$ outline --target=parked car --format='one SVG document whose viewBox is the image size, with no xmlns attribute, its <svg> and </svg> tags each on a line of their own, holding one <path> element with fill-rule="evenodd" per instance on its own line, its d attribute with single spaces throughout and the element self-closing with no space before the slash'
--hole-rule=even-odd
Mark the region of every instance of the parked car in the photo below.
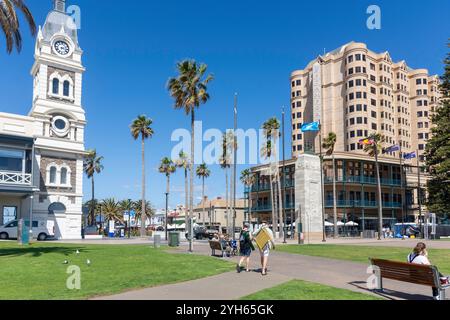
<svg viewBox="0 0 450 320">
<path fill-rule="evenodd" d="M 44 241 L 50 238 L 54 237 L 55 231 L 54 225 L 52 226 L 43 221 L 33 221 L 32 225 L 33 227 L 33 237 L 40 241 Z M 10 222 L 3 226 L 0 226 L 0 240 L 17 239 L 18 237 L 18 226 L 19 220 L 15 220 Z M 26 221 L 25 224 L 29 228 L 29 222 Z"/>
</svg>

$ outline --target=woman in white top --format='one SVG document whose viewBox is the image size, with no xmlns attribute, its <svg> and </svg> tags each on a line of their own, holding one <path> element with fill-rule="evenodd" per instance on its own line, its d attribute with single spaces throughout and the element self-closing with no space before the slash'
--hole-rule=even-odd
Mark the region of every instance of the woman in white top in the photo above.
<svg viewBox="0 0 450 320">
<path fill-rule="evenodd" d="M 431 263 L 428 258 L 428 252 L 427 252 L 425 243 L 418 243 L 411 254 L 408 255 L 408 261 L 409 263 L 425 265 L 431 265 Z M 439 291 L 438 289 L 433 287 L 433 296 L 435 300 L 439 300 Z M 440 274 L 440 278 L 444 276 Z"/>
</svg>

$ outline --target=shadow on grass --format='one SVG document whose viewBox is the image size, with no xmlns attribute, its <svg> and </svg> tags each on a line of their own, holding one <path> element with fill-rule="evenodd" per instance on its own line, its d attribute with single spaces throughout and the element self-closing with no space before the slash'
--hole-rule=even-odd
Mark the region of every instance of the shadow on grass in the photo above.
<svg viewBox="0 0 450 320">
<path fill-rule="evenodd" d="M 88 251 L 84 248 L 80 248 L 72 247 L 74 248 L 64 247 L 35 247 L 31 246 L 18 247 L 14 248 L 0 248 L 0 257 L 11 257 L 26 256 L 28 255 L 34 257 L 39 257 L 45 254 L 50 254 L 50 253 L 63 255 L 64 256 L 69 256 L 74 254 L 77 250 L 81 253 Z"/>
<path fill-rule="evenodd" d="M 348 283 L 358 288 L 371 293 L 388 300 L 398 300 L 396 299 L 413 300 L 417 301 L 420 300 L 431 300 L 433 299 L 429 296 L 424 295 L 420 294 L 411 294 L 403 292 L 392 290 L 387 289 L 379 290 L 369 290 L 367 287 L 367 282 L 361 281 L 356 281 Z"/>
</svg>

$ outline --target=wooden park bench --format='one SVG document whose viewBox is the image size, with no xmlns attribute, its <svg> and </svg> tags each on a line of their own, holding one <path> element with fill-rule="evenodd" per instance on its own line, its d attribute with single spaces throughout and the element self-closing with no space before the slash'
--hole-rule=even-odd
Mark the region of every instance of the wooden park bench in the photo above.
<svg viewBox="0 0 450 320">
<path fill-rule="evenodd" d="M 212 240 L 208 242 L 212 251 L 212 256 L 216 256 L 216 250 L 220 251 L 221 253 L 221 257 L 225 257 L 224 256 L 226 253 L 226 248 L 223 248 L 222 244 L 220 241 L 216 241 Z"/>
<path fill-rule="evenodd" d="M 398 281 L 410 283 L 427 286 L 433 288 L 433 287 L 438 289 L 441 300 L 445 300 L 445 290 L 450 288 L 450 284 L 442 285 L 440 279 L 440 274 L 437 267 L 434 266 L 406 263 L 386 260 L 370 258 L 370 261 L 373 266 L 379 270 L 378 288 L 375 289 L 383 292 L 383 284 L 382 279 L 385 278 Z M 378 272 L 374 271 L 375 275 Z"/>
</svg>

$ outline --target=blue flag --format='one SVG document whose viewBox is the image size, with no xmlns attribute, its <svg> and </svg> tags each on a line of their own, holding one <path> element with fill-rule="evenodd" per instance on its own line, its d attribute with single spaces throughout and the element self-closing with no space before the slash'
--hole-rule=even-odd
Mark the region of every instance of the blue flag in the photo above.
<svg viewBox="0 0 450 320">
<path fill-rule="evenodd" d="M 400 150 L 400 146 L 398 145 L 394 145 L 385 149 L 384 150 L 385 153 L 388 153 L 398 151 Z"/>
<path fill-rule="evenodd" d="M 319 122 L 311 122 L 313 123 L 308 123 L 303 125 L 301 129 L 302 131 L 303 132 L 315 132 L 320 130 L 319 125 L 320 127 Z"/>
<path fill-rule="evenodd" d="M 417 157 L 416 152 L 414 152 L 410 153 L 404 154 L 404 159 L 408 160 L 413 159 Z"/>
</svg>

